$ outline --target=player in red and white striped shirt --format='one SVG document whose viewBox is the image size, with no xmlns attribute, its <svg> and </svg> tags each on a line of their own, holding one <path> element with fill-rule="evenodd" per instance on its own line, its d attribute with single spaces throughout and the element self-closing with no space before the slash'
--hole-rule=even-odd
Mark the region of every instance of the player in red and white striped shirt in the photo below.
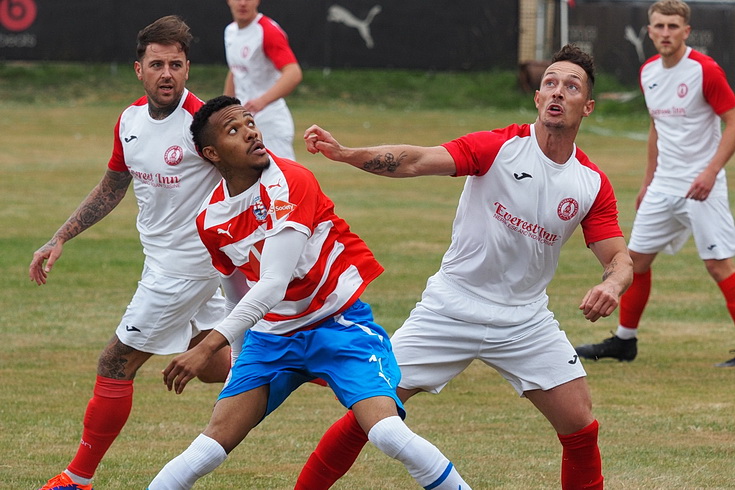
<svg viewBox="0 0 735 490">
<path fill-rule="evenodd" d="M 223 279 L 230 315 L 201 343 L 190 352 L 176 357 L 163 372 L 168 386 L 180 393 L 217 350 L 230 344 L 239 354 L 207 427 L 184 452 L 167 464 L 149 485 L 150 490 L 188 489 L 202 476 L 214 470 L 262 419 L 278 407 L 300 384 L 320 378 L 326 381 L 344 406 L 353 410 L 362 429 L 380 450 L 402 462 L 420 486 L 440 490 L 470 489 L 450 462 L 435 446 L 412 432 L 403 421 L 404 409 L 395 391 L 400 375 L 387 333 L 373 320 L 370 307 L 358 299 L 362 292 L 383 270 L 363 241 L 335 214 L 331 200 L 322 192 L 313 174 L 301 165 L 267 152 L 251 113 L 241 106 L 238 99 L 222 96 L 208 102 L 196 115 L 192 124 L 194 140 L 204 157 L 218 169 L 224 178 L 208 198 L 196 221 L 199 233 Z"/>
</svg>

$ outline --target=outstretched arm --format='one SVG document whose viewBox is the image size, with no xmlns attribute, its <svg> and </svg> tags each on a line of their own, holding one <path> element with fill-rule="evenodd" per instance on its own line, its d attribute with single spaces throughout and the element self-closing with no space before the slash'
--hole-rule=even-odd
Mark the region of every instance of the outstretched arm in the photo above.
<svg viewBox="0 0 735 490">
<path fill-rule="evenodd" d="M 456 173 L 456 165 L 449 152 L 442 146 L 427 147 L 408 145 L 385 145 L 373 147 L 352 148 L 344 147 L 327 131 L 315 125 L 307 129 L 304 135 L 307 150 L 312 154 L 321 153 L 330 160 L 343 162 L 370 173 L 392 177 L 411 177 L 427 175 L 452 175 Z"/>
<path fill-rule="evenodd" d="M 107 170 L 101 181 L 94 188 L 62 226 L 57 231 L 50 240 L 35 252 L 29 267 L 29 273 L 30 279 L 40 285 L 45 284 L 48 276 L 56 260 L 61 256 L 64 243 L 70 240 L 108 215 L 121 201 L 126 193 L 132 178 L 131 173 Z"/>
<path fill-rule="evenodd" d="M 604 268 L 602 282 L 590 289 L 584 297 L 579 307 L 588 321 L 595 322 L 600 318 L 609 316 L 618 306 L 620 297 L 631 284 L 633 276 L 633 265 L 623 237 L 616 237 L 589 244 L 589 246 Z"/>
</svg>

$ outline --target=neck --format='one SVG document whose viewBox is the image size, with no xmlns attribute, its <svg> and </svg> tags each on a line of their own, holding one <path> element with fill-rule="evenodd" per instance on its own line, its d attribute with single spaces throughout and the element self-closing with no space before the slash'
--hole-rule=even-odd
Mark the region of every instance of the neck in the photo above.
<svg viewBox="0 0 735 490">
<path fill-rule="evenodd" d="M 538 144 L 545 156 L 557 164 L 565 164 L 572 155 L 574 148 L 574 142 L 578 128 L 563 128 L 547 127 L 538 119 L 534 125 L 535 133 Z"/>
<path fill-rule="evenodd" d="M 179 99 L 170 105 L 162 107 L 157 106 L 152 103 L 149 98 L 148 108 L 149 114 L 153 119 L 158 120 L 163 120 L 175 111 L 178 106 L 180 99 Z"/>
<path fill-rule="evenodd" d="M 665 68 L 670 68 L 677 65 L 679 61 L 683 58 L 685 54 L 687 49 L 687 45 L 682 45 L 682 47 L 674 53 L 667 56 L 661 56 L 662 62 Z"/>
</svg>

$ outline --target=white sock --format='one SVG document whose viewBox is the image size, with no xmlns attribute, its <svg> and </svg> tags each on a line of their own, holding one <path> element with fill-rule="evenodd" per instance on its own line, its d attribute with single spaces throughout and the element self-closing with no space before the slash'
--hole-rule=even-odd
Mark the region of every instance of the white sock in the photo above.
<svg viewBox="0 0 735 490">
<path fill-rule="evenodd" d="M 621 339 L 626 340 L 632 339 L 637 337 L 637 328 L 630 328 L 619 325 L 616 332 L 616 336 Z"/>
<path fill-rule="evenodd" d="M 79 484 L 86 485 L 90 484 L 92 480 L 91 478 L 85 478 L 80 476 L 73 473 L 67 469 L 63 471 L 70 477 L 72 481 Z"/>
<path fill-rule="evenodd" d="M 379 449 L 386 454 L 402 462 L 410 474 L 422 487 L 434 490 L 471 490 L 470 486 L 464 481 L 452 464 L 434 445 L 412 432 L 398 416 L 392 416 L 384 419 L 375 424 L 368 434 L 369 440 Z"/>
<path fill-rule="evenodd" d="M 189 490 L 199 478 L 214 470 L 226 459 L 227 455 L 225 451 L 218 442 L 201 433 L 185 451 L 165 465 L 149 486 L 149 490 Z"/>
</svg>

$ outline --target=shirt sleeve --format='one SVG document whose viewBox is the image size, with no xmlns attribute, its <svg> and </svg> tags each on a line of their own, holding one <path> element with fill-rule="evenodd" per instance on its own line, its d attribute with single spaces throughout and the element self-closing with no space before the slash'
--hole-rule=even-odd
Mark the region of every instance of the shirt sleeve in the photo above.
<svg viewBox="0 0 735 490">
<path fill-rule="evenodd" d="M 457 170 L 454 176 L 480 176 L 485 174 L 491 167 L 502 147 L 512 138 L 516 136 L 526 136 L 530 134 L 530 128 L 526 125 L 512 125 L 507 128 L 471 133 L 442 145 L 446 148 L 454 160 Z"/>
<path fill-rule="evenodd" d="M 293 228 L 288 228 L 266 239 L 263 248 L 261 258 L 261 273 L 259 281 L 244 294 L 227 318 L 214 329 L 225 337 L 232 346 L 247 330 L 251 328 L 285 297 L 286 291 L 307 242 L 307 236 Z"/>
<path fill-rule="evenodd" d="M 280 70 L 286 65 L 297 62 L 297 59 L 290 46 L 285 31 L 273 20 L 264 16 L 261 20 L 261 25 L 263 29 L 263 49 L 265 54 L 273 63 L 276 68 Z"/>
<path fill-rule="evenodd" d="M 120 116 L 114 128 L 114 132 L 113 149 L 111 157 L 108 163 L 108 168 L 113 171 L 124 172 L 128 171 L 127 165 L 126 165 L 121 141 L 120 140 L 120 118 L 123 116 Z"/>
<path fill-rule="evenodd" d="M 735 95 L 727 80 L 724 70 L 713 60 L 709 63 L 703 64 L 703 93 L 705 98 L 718 116 L 735 107 Z"/>
<path fill-rule="evenodd" d="M 584 218 L 581 223 L 586 245 L 610 238 L 623 236 L 618 220 L 617 202 L 612 185 L 607 177 L 604 173 L 600 172 L 599 174 L 601 178 L 600 189 L 591 209 Z"/>
</svg>

